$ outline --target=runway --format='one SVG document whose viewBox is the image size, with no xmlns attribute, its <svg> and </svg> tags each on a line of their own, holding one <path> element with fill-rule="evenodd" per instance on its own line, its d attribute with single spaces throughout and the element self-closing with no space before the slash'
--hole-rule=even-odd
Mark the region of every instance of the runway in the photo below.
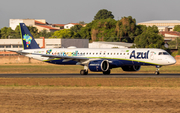
<svg viewBox="0 0 180 113">
<path fill-rule="evenodd" d="M 160 78 L 158 77 L 167 78 L 180 78 L 180 73 L 174 74 L 176 73 L 170 74 L 162 74 L 158 75 L 143 73 L 125 73 L 121 74 L 117 73 L 119 74 L 102 75 L 104 74 L 90 74 L 86 75 L 74 74 L 0 74 L 0 78 Z"/>
</svg>

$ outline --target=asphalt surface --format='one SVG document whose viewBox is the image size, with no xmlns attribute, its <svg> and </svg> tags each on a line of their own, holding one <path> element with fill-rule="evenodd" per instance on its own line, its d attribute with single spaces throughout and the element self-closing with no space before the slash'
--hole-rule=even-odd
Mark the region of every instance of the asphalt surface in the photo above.
<svg viewBox="0 0 180 113">
<path fill-rule="evenodd" d="M 0 78 L 148 78 L 146 77 L 151 78 L 156 78 L 160 77 L 169 78 L 180 78 L 180 74 L 179 73 L 177 74 L 162 74 L 158 75 L 143 73 L 124 73 L 126 74 L 122 73 L 124 74 L 112 74 L 108 75 L 98 74 L 90 74 L 86 75 L 74 74 L 0 74 Z"/>
</svg>

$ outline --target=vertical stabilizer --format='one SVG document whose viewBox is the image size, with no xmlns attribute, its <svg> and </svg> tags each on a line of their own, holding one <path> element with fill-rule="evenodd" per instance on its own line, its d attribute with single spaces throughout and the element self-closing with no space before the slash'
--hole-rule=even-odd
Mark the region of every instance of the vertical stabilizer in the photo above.
<svg viewBox="0 0 180 113">
<path fill-rule="evenodd" d="M 33 37 L 28 29 L 24 23 L 20 23 L 19 25 L 20 25 L 21 36 L 23 48 L 26 49 L 36 49 L 40 48 Z"/>
</svg>

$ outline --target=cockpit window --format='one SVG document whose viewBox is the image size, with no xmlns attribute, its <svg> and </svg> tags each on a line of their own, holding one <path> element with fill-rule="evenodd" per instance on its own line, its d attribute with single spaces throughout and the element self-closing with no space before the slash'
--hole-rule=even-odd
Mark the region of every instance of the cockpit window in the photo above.
<svg viewBox="0 0 180 113">
<path fill-rule="evenodd" d="M 159 55 L 163 55 L 163 52 L 159 52 Z"/>
<path fill-rule="evenodd" d="M 163 52 L 163 55 L 169 55 L 169 53 L 165 52 Z"/>
<path fill-rule="evenodd" d="M 165 52 L 159 52 L 159 55 L 169 55 L 169 53 Z"/>
</svg>

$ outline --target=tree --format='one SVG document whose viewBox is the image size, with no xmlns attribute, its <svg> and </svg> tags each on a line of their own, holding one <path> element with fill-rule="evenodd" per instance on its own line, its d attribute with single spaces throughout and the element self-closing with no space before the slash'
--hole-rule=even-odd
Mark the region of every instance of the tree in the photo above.
<svg viewBox="0 0 180 113">
<path fill-rule="evenodd" d="M 0 40 L 1 38 L 1 28 L 0 30 Z"/>
<path fill-rule="evenodd" d="M 175 25 L 174 28 L 173 32 L 174 31 L 180 32 L 180 25 Z"/>
<path fill-rule="evenodd" d="M 13 35 L 12 34 L 14 33 L 12 29 L 9 27 L 3 27 L 1 30 L 1 38 L 3 39 L 7 39 L 12 37 Z"/>
<path fill-rule="evenodd" d="M 83 21 L 79 21 L 79 24 L 83 25 L 87 24 Z"/>
<path fill-rule="evenodd" d="M 47 38 L 52 37 L 53 33 L 54 32 L 47 32 L 47 30 L 45 29 L 39 32 L 39 37 L 43 37 Z"/>
<path fill-rule="evenodd" d="M 116 37 L 115 29 L 116 23 L 117 21 L 113 19 L 109 18 L 107 19 L 95 20 L 93 26 L 92 25 L 91 36 L 93 41 L 99 41 L 97 40 L 104 41 L 118 41 Z"/>
<path fill-rule="evenodd" d="M 136 28 L 136 20 L 134 19 L 130 16 L 128 17 L 122 17 L 121 20 L 118 21 L 116 25 L 116 29 L 117 37 L 121 38 L 120 39 L 120 41 L 131 42 L 135 41 L 134 40 Z M 122 39 L 123 37 L 123 41 Z"/>
<path fill-rule="evenodd" d="M 150 26 L 146 28 L 143 32 L 143 33 L 137 36 L 134 41 L 135 45 L 135 47 L 140 48 L 158 48 L 165 49 L 164 45 L 164 41 L 163 36 L 158 34 L 158 28 L 155 26 L 150 27 Z"/>
<path fill-rule="evenodd" d="M 40 37 L 39 36 L 38 29 L 35 27 L 31 26 L 27 26 L 27 27 L 34 38 Z"/>
<path fill-rule="evenodd" d="M 178 53 L 176 54 L 180 55 L 180 49 L 178 49 Z"/>
<path fill-rule="evenodd" d="M 62 29 L 64 30 L 55 31 L 51 38 L 71 38 L 73 33 L 72 33 L 70 29 Z"/>
<path fill-rule="evenodd" d="M 82 27 L 82 25 L 76 25 L 70 28 L 70 29 L 72 33 L 73 33 L 72 38 L 81 38 L 80 33 L 79 33 Z"/>
<path fill-rule="evenodd" d="M 94 25 L 95 21 L 93 21 L 89 23 L 84 27 L 83 26 L 79 32 L 80 36 L 84 39 L 88 39 L 91 40 L 91 34 L 92 26 Z"/>
<path fill-rule="evenodd" d="M 82 26 L 83 25 L 75 25 L 69 29 L 73 32 L 79 32 L 81 30 Z"/>
<path fill-rule="evenodd" d="M 19 24 L 15 29 L 14 31 L 13 38 L 21 38 L 20 33 Z"/>
<path fill-rule="evenodd" d="M 94 20 L 100 19 L 98 20 L 103 19 L 112 18 L 113 20 L 114 16 L 111 11 L 109 11 L 105 9 L 101 9 L 101 11 L 100 9 L 94 17 Z"/>
<path fill-rule="evenodd" d="M 143 30 L 144 32 L 147 28 L 146 25 L 136 25 L 135 35 L 137 36 L 143 33 Z"/>
<path fill-rule="evenodd" d="M 176 39 L 169 42 L 168 45 L 169 43 L 169 48 L 172 49 L 180 49 L 180 38 L 177 37 Z"/>
</svg>

